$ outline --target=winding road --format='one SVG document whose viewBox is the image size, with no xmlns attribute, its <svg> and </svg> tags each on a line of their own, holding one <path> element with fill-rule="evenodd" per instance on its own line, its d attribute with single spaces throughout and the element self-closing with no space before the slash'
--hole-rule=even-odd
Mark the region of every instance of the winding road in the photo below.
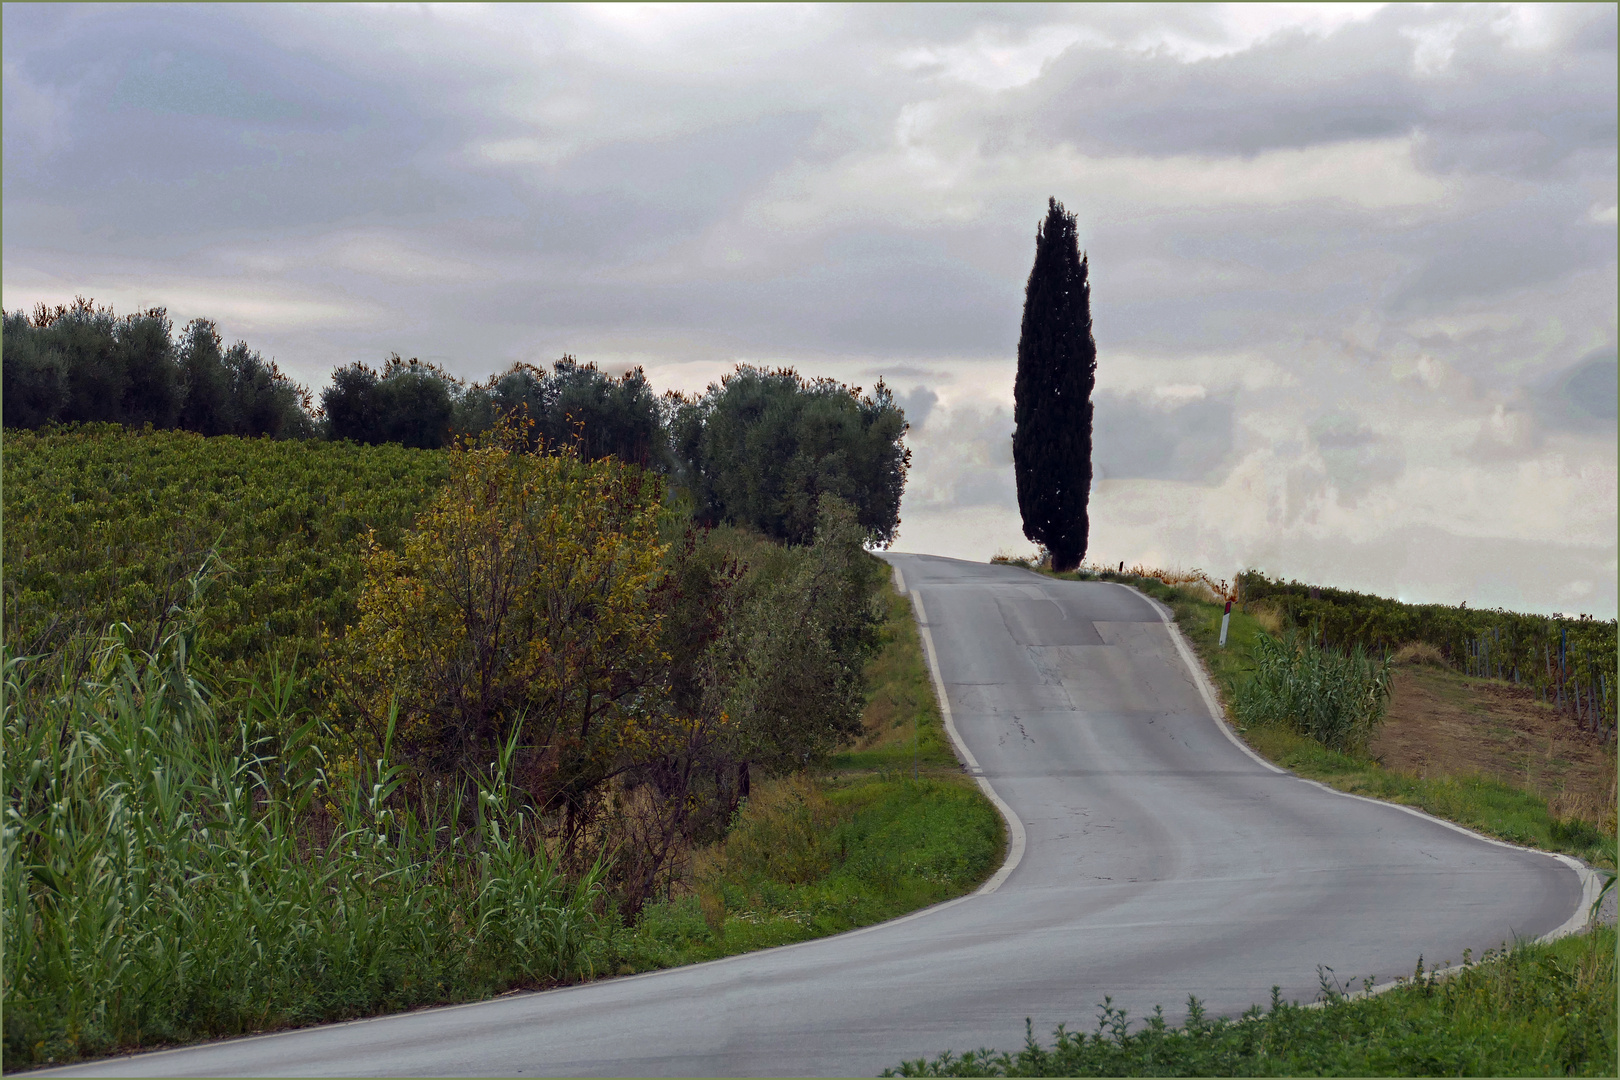
<svg viewBox="0 0 1620 1080">
<path fill-rule="evenodd" d="M 1106 993 L 1138 1017 L 1160 1002 L 1176 1018 L 1192 992 L 1214 1013 L 1233 1014 L 1268 1000 L 1275 983 L 1290 1000 L 1316 997 L 1320 964 L 1349 986 L 1410 973 L 1420 954 L 1431 966 L 1510 941 L 1567 931 L 1581 925 L 1594 880 L 1570 860 L 1489 841 L 1421 814 L 1333 792 L 1254 758 L 1215 717 L 1209 689 L 1161 608 L 1116 584 L 1059 582 L 1013 567 L 890 553 L 886 557 L 913 598 L 963 758 L 1011 816 L 1009 863 L 978 893 L 901 919 L 831 938 L 679 969 L 484 1002 L 92 1063 L 58 1073 L 125 1076 L 334 1075 L 871 1075 L 902 1060 L 953 1049 L 1021 1046 L 1026 1016 L 1042 1036 L 1060 1021 L 1085 1026 Z"/>
</svg>

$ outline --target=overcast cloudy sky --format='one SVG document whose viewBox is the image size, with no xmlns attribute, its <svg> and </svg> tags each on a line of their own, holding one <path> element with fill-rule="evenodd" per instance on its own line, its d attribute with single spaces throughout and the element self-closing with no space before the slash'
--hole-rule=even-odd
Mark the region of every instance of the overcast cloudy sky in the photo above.
<svg viewBox="0 0 1620 1080">
<path fill-rule="evenodd" d="M 1242 567 L 1426 601 L 1616 615 L 1616 7 L 1305 5 L 946 7 L 94 6 L 4 4 L 3 304 L 8 310 L 87 295 L 119 309 L 165 305 L 177 323 L 207 315 L 318 390 L 334 365 L 401 352 L 478 379 L 514 360 L 547 361 L 567 352 L 610 368 L 642 363 L 659 389 L 698 390 L 741 360 L 896 387 L 912 421 L 913 466 L 897 548 L 975 558 L 1024 549 L 1012 486 L 1009 434 L 1014 354 L 1035 229 L 1052 195 L 1076 212 L 1090 261 L 1099 363 L 1090 557 L 1231 572 Z"/>
</svg>

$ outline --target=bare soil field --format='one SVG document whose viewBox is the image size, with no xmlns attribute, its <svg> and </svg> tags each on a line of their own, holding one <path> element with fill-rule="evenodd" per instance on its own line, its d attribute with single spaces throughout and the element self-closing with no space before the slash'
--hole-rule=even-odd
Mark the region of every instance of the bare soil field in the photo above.
<svg viewBox="0 0 1620 1080">
<path fill-rule="evenodd" d="M 1560 817 L 1586 819 L 1613 835 L 1616 821 L 1616 740 L 1604 745 L 1595 734 L 1578 730 L 1572 718 L 1541 702 L 1533 690 L 1501 681 L 1467 677 L 1448 669 L 1425 664 L 1400 667 L 1395 676 L 1390 707 L 1384 724 L 1369 746 L 1369 753 L 1388 769 L 1428 778 L 1482 774 L 1532 791 L 1549 801 L 1549 808 Z"/>
</svg>

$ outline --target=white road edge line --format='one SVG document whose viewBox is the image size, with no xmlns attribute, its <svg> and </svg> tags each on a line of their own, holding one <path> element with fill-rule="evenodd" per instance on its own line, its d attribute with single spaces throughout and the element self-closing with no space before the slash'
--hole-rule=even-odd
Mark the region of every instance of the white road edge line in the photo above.
<svg viewBox="0 0 1620 1080">
<path fill-rule="evenodd" d="M 1222 734 L 1235 746 L 1257 764 L 1274 773 L 1287 774 L 1287 770 L 1266 760 L 1240 739 L 1227 723 L 1212 686 L 1200 663 L 1194 657 L 1171 612 L 1156 600 L 1120 582 L 1109 582 L 1148 602 L 1169 631 L 1173 642 L 1184 664 L 1193 678 L 1210 717 Z"/>
<path fill-rule="evenodd" d="M 1559 927 L 1535 939 L 1533 943 L 1547 943 L 1584 929 L 1594 915 L 1593 906 L 1602 888 L 1603 878 L 1599 873 L 1573 857 L 1515 844 L 1485 835 L 1411 806 L 1372 798 L 1338 790 L 1328 785 L 1296 775 L 1295 779 L 1335 795 L 1396 809 L 1492 845 L 1549 856 L 1563 863 L 1577 874 L 1582 884 L 1582 897 L 1575 912 Z M 1124 584 L 1112 583 L 1148 601 L 1170 631 L 1181 658 L 1192 674 L 1212 718 L 1224 735 L 1252 759 L 1272 772 L 1290 775 L 1289 771 L 1265 760 L 1238 738 L 1227 723 L 1202 666 L 1192 654 L 1170 611 L 1163 604 Z M 1390 981 L 1350 996 L 1381 993 L 1402 984 Z M 1461 964 L 1432 973 L 1442 977 L 1461 969 Z"/>
<path fill-rule="evenodd" d="M 975 775 L 978 786 L 998 809 L 1008 826 L 1009 845 L 1006 861 L 973 895 L 985 895 L 995 892 L 1021 862 L 1027 843 L 1025 828 L 1018 816 L 998 794 L 983 775 L 977 775 L 982 768 L 962 739 L 954 723 L 921 595 L 913 589 L 910 595 L 945 727 L 958 755 Z"/>
</svg>

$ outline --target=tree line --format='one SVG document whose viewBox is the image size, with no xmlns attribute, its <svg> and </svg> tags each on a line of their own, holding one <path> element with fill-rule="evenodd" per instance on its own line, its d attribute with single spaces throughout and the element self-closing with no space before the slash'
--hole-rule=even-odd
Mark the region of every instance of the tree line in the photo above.
<svg viewBox="0 0 1620 1080">
<path fill-rule="evenodd" d="M 767 370 L 744 365 L 700 395 L 657 394 L 639 366 L 617 377 L 567 355 L 547 368 L 520 362 L 482 382 L 468 383 L 432 363 L 392 355 L 377 367 L 358 361 L 338 369 L 318 399 L 241 340 L 226 348 L 214 322 L 199 317 L 175 333 L 164 308 L 122 316 L 81 297 L 71 304 L 3 314 L 3 424 L 10 429 L 36 429 L 52 424 L 99 422 L 218 435 L 344 441 L 435 449 L 491 431 L 502 416 L 522 415 L 530 449 L 567 451 L 589 462 L 610 457 L 663 474 L 690 502 L 693 515 L 702 524 L 738 523 L 790 544 L 811 541 L 821 496 L 831 493 L 851 505 L 859 525 L 875 543 L 893 541 L 909 452 L 904 446 L 905 416 L 881 380 L 869 396 L 830 379 L 807 379 L 790 368 Z"/>
</svg>

